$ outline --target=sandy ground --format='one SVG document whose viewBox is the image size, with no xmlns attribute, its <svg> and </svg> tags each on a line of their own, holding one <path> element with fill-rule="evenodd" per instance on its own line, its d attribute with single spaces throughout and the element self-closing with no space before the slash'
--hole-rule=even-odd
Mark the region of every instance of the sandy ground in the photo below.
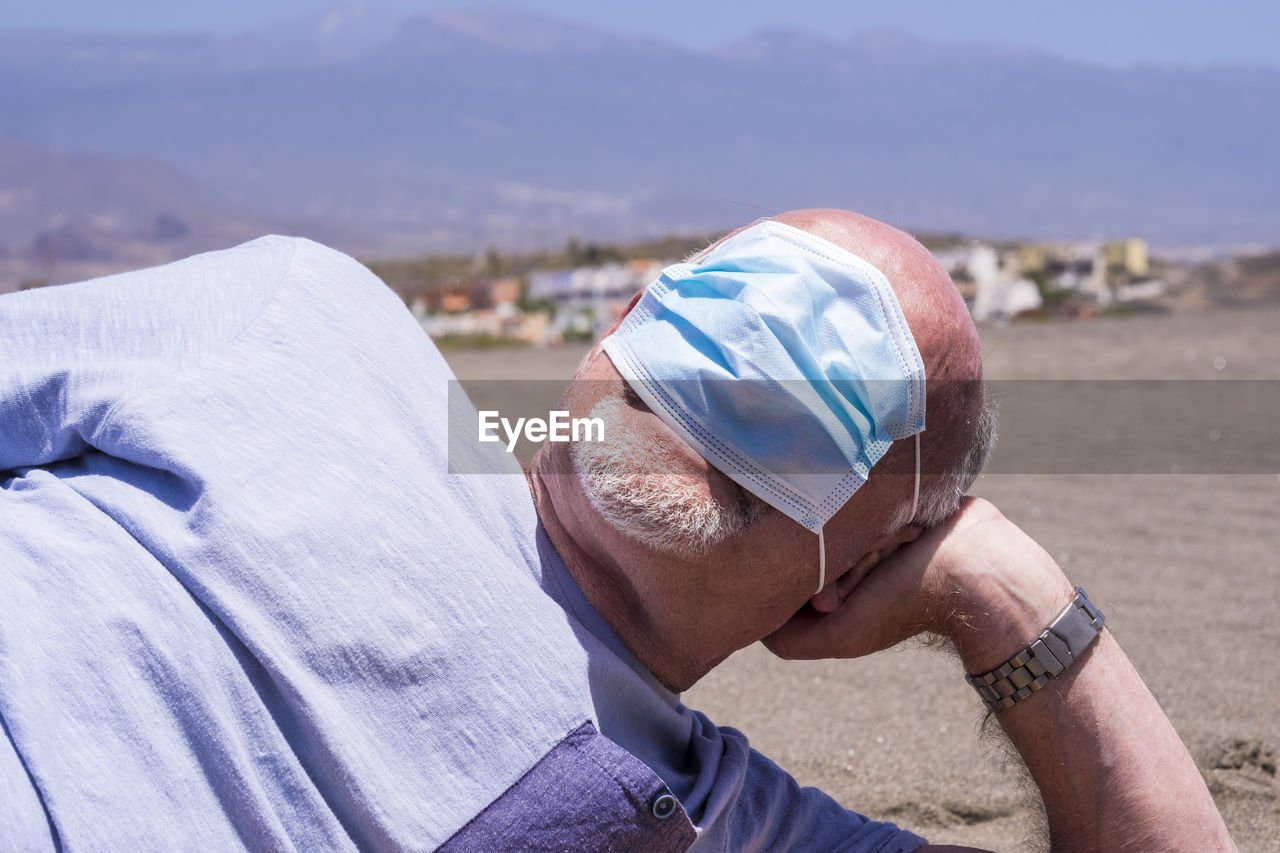
<svg viewBox="0 0 1280 853">
<path fill-rule="evenodd" d="M 1242 851 L 1280 851 L 1280 785 L 1275 774 L 1280 742 L 1280 522 L 1280 470 L 1267 455 L 1265 469 L 1252 474 L 1104 474 L 1102 464 L 1088 474 L 1002 474 L 984 476 L 974 491 L 994 502 L 1058 558 L 1074 581 L 1087 588 L 1193 754 Z M 999 850 L 1040 850 L 1035 805 L 997 740 L 980 738 L 981 709 L 953 658 L 939 651 L 907 647 L 856 661 L 783 662 L 756 645 L 738 653 L 685 695 L 688 704 L 749 734 L 753 744 L 807 784 L 819 786 L 853 809 L 897 821 L 938 843 L 969 844 Z M 982 329 L 989 379 L 1280 379 L 1280 307 L 1067 323 L 1041 323 Z M 570 375 L 582 349 L 519 352 L 453 353 L 448 358 L 461 378 L 561 378 Z M 1270 450 L 1280 445 L 1280 421 L 1269 423 Z M 1259 385 L 1274 400 L 1280 385 Z"/>
</svg>

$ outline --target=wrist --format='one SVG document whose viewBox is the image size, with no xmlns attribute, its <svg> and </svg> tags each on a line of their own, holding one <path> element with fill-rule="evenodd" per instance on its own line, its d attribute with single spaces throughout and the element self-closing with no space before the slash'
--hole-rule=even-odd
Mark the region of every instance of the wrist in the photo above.
<svg viewBox="0 0 1280 853">
<path fill-rule="evenodd" d="M 968 607 L 957 608 L 956 623 L 949 635 L 967 672 L 984 672 L 999 665 L 1025 647 L 1041 633 L 1074 598 L 1074 590 L 1063 577 L 1061 583 L 1038 591 L 1034 596 L 1000 594 L 972 602 Z"/>
<path fill-rule="evenodd" d="M 968 673 L 985 672 L 1003 663 L 1038 637 L 1075 597 L 1076 592 L 1054 560 L 1028 536 L 1002 517 L 970 530 L 948 576 L 945 599 L 936 631 L 952 640 Z"/>
<path fill-rule="evenodd" d="M 1054 679 L 1065 674 L 1096 640 L 1105 622 L 1105 616 L 1091 601 L 1083 589 L 1077 586 L 1075 598 L 1036 639 L 998 666 L 987 671 L 967 674 L 966 679 L 988 706 L 994 711 L 1004 710 L 1030 697 Z"/>
</svg>

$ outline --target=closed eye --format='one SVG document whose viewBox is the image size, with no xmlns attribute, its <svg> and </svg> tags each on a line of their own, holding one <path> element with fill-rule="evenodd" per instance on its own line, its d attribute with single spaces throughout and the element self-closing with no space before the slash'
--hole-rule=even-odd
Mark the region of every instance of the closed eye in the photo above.
<svg viewBox="0 0 1280 853">
<path fill-rule="evenodd" d="M 623 381 L 623 399 L 625 403 L 635 409 L 645 412 L 652 412 L 652 410 L 627 382 Z"/>
</svg>

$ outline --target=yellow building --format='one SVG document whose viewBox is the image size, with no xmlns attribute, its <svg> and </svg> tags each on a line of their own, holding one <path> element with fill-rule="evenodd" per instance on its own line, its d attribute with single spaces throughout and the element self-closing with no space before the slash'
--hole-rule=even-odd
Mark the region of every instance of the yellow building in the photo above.
<svg viewBox="0 0 1280 853">
<path fill-rule="evenodd" d="M 1134 277 L 1144 277 L 1148 275 L 1150 269 L 1149 264 L 1148 249 L 1146 241 L 1139 238 L 1130 238 L 1125 240 L 1106 243 L 1104 249 L 1106 262 L 1108 269 L 1122 271 Z"/>
<path fill-rule="evenodd" d="M 1022 244 L 1018 248 L 1020 263 L 1020 270 L 1026 273 L 1041 272 L 1046 266 L 1046 252 L 1044 247 L 1032 244 Z"/>
</svg>

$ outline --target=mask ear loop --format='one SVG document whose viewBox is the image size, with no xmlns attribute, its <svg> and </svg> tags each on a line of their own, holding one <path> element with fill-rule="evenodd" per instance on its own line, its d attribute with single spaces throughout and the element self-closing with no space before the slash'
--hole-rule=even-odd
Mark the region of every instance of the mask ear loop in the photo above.
<svg viewBox="0 0 1280 853">
<path fill-rule="evenodd" d="M 920 437 L 921 433 L 917 432 L 915 435 L 915 447 L 916 451 L 915 460 L 914 486 L 912 508 L 908 521 L 913 522 L 917 513 L 920 490 L 921 462 L 921 450 Z"/>
<path fill-rule="evenodd" d="M 915 462 L 913 495 L 911 512 L 908 518 L 909 522 L 914 521 L 918 507 L 918 503 L 920 491 L 921 455 L 920 434 L 918 431 L 915 435 Z M 815 595 L 821 593 L 825 586 L 826 564 L 825 544 L 823 532 L 825 528 L 820 528 L 818 532 L 819 560 L 819 581 Z"/>
<path fill-rule="evenodd" d="M 824 535 L 822 527 L 818 532 L 819 558 L 819 583 L 815 595 L 820 594 L 825 586 L 826 563 Z"/>
</svg>

